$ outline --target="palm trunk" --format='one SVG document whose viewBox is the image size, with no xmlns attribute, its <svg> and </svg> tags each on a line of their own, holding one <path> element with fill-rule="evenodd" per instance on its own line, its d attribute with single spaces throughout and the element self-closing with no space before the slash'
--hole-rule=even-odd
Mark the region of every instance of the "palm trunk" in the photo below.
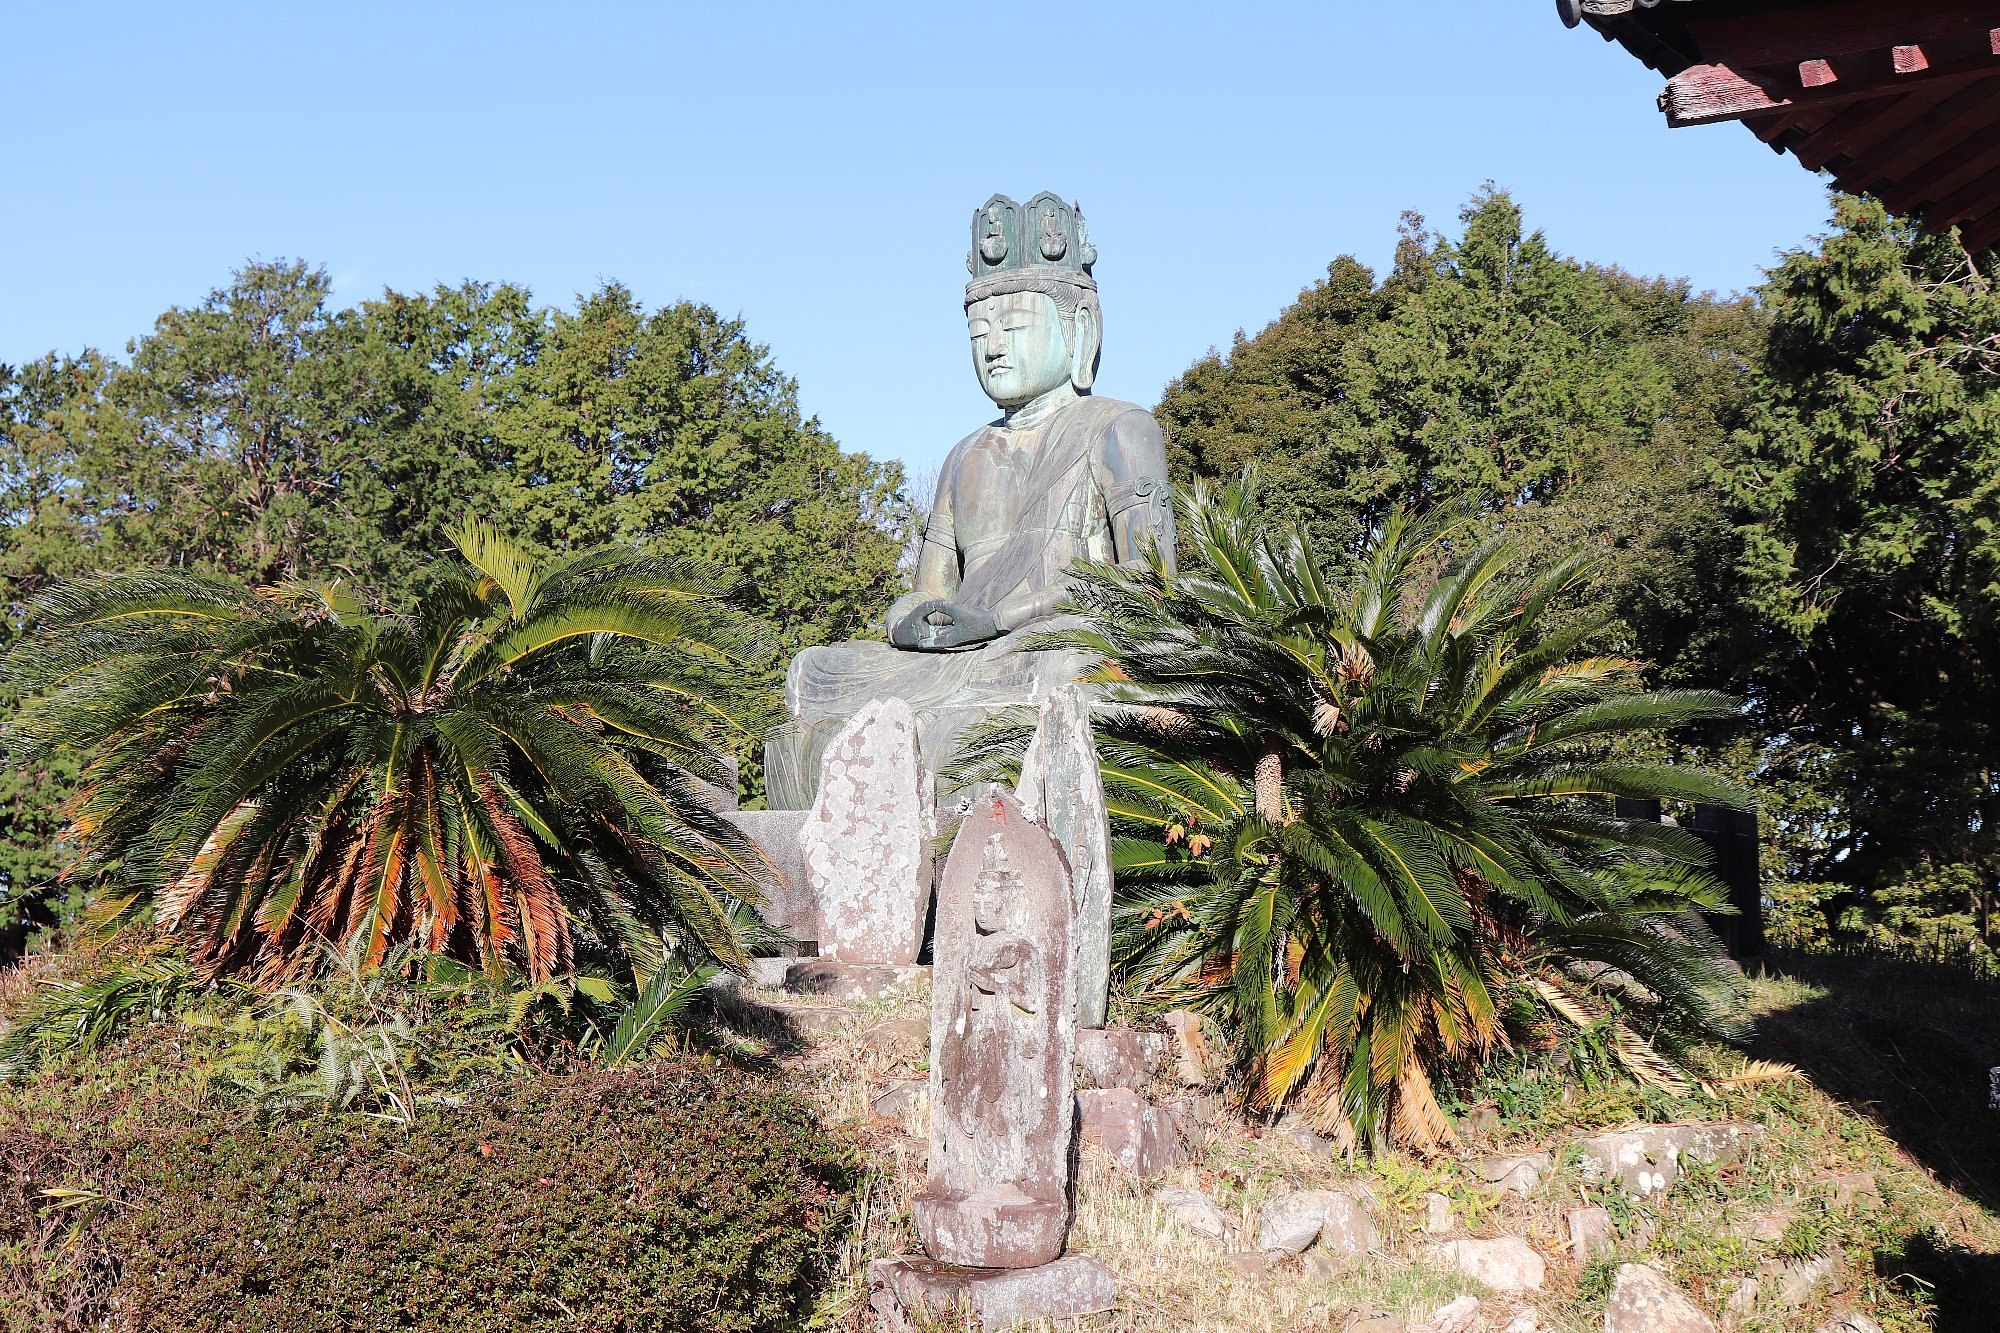
<svg viewBox="0 0 2000 1333">
<path fill-rule="evenodd" d="M 1260 755 L 1254 771 L 1254 790 L 1255 812 L 1259 818 L 1270 824 L 1278 824 L 1283 818 L 1283 766 L 1281 750 L 1273 744 Z"/>
</svg>

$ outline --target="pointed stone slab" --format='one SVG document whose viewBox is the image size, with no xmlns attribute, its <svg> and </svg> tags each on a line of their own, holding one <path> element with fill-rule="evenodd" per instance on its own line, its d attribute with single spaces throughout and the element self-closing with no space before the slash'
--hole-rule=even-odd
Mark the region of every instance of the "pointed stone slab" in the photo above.
<svg viewBox="0 0 2000 1333">
<path fill-rule="evenodd" d="M 894 699 L 869 701 L 843 728 L 822 757 L 819 789 L 797 834 L 803 867 L 817 909 L 819 957 L 846 962 L 910 964 L 918 957 L 931 885 L 931 844 L 936 834 L 934 780 L 921 761 L 918 718 L 907 703 Z"/>
<path fill-rule="evenodd" d="M 1042 708 L 1038 724 L 1024 757 L 1018 796 L 1028 815 L 1048 830 L 1062 850 L 1070 870 L 1077 915 L 1078 1024 L 1085 1029 L 1103 1027 L 1107 1014 L 1113 881 L 1110 852 L 1111 838 L 1104 788 L 1091 724 L 1089 696 L 1073 683 L 1054 690 Z"/>
<path fill-rule="evenodd" d="M 1075 1045 L 1074 905 L 1064 860 L 1048 833 L 1029 821 L 1017 800 L 995 787 L 976 797 L 955 839 L 939 886 L 931 1025 L 931 1130 L 927 1181 L 912 1203 L 916 1230 L 927 1254 L 938 1262 L 979 1268 L 1018 1269 L 1047 1264 L 1062 1254 L 1068 1226 Z"/>
</svg>

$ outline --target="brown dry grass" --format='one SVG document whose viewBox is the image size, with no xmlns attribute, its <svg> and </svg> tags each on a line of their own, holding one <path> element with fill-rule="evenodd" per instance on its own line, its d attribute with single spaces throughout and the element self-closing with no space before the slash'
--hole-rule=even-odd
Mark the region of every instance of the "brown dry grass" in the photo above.
<svg viewBox="0 0 2000 1333">
<path fill-rule="evenodd" d="M 1121 1279 L 1120 1308 L 1087 1322 L 1104 1333 L 1312 1333 L 1345 1329 L 1367 1310 L 1422 1317 L 1475 1285 L 1424 1262 L 1424 1193 L 1435 1191 L 1452 1201 L 1452 1236 L 1515 1236 L 1526 1240 L 1548 1261 L 1546 1284 L 1532 1299 L 1547 1333 L 1597 1331 L 1614 1264 L 1637 1258 L 1663 1270 L 1715 1316 L 1738 1281 L 1829 1246 L 1847 1256 L 1845 1288 L 1797 1310 L 1765 1310 L 1728 1326 L 1743 1333 L 1808 1331 L 1840 1309 L 1862 1310 L 1894 1333 L 1958 1333 L 1995 1327 L 1977 1281 L 1987 1265 L 2000 1262 L 2000 1219 L 1978 1198 L 1956 1190 L 1866 1113 L 1800 1078 L 1677 1100 L 1618 1087 L 1589 1088 L 1546 1068 L 1532 1079 L 1516 1070 L 1510 1114 L 1458 1156 L 1549 1147 L 1558 1159 L 1536 1192 L 1517 1200 L 1481 1186 L 1456 1159 L 1426 1163 L 1398 1156 L 1355 1163 L 1309 1151 L 1279 1133 L 1226 1116 L 1193 1145 L 1191 1160 L 1158 1182 L 1136 1182 L 1093 1149 L 1083 1150 L 1070 1248 L 1106 1263 Z M 855 1333 L 873 1328 L 866 1306 L 865 1267 L 870 1259 L 917 1249 L 909 1221 L 911 1195 L 923 1180 L 925 1127 L 919 1114 L 895 1122 L 872 1114 L 871 1102 L 895 1079 L 924 1077 L 927 1052 L 915 1027 L 894 1021 L 924 1018 L 923 996 L 866 1011 L 812 1047 L 776 1056 L 807 1087 L 829 1119 L 859 1135 L 871 1172 L 856 1231 L 813 1327 Z M 1605 1129 L 1671 1119 L 1734 1119 L 1762 1125 L 1767 1134 L 1738 1167 L 1690 1170 L 1665 1198 L 1634 1202 L 1581 1178 L 1570 1139 Z M 1283 1258 L 1258 1277 L 1237 1272 L 1225 1256 L 1251 1248 L 1255 1212 L 1267 1199 L 1296 1188 L 1363 1189 L 1375 1197 L 1386 1240 L 1380 1254 L 1337 1277 L 1316 1275 L 1299 1258 Z M 1247 1230 L 1222 1247 L 1182 1229 L 1149 1198 L 1158 1183 L 1200 1188 Z M 1607 1205 L 1619 1234 L 1619 1251 L 1608 1260 L 1579 1265 L 1568 1252 L 1565 1212 L 1586 1202 Z M 1770 1030 L 1789 1031 L 1783 1018 L 1832 1004 L 1827 989 L 1774 976 L 1757 982 L 1757 1004 Z M 1484 1326 L 1500 1329 L 1526 1301 L 1484 1294 Z M 1780 1219 L 1784 1235 L 1774 1244 L 1742 1235 L 1753 1216 Z M 1742 1062 L 1735 1052 L 1715 1051 L 1706 1056 L 1712 1073 L 1727 1073 Z M 1849 1197 L 1844 1185 L 1872 1177 L 1878 1196 Z M 1160 1088 L 1156 1101 L 1185 1091 Z"/>
</svg>

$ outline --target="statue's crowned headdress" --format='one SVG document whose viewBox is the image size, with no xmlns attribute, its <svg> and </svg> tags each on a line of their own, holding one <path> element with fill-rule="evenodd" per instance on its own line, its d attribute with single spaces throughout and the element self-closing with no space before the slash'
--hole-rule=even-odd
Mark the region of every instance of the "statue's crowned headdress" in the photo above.
<svg viewBox="0 0 2000 1333">
<path fill-rule="evenodd" d="M 972 248 L 966 261 L 972 277 L 966 288 L 966 304 L 1000 293 L 1044 289 L 1044 283 L 1057 282 L 1094 292 L 1096 288 L 1090 271 L 1097 254 L 1087 237 L 1081 210 L 1050 192 L 1040 193 L 1023 206 L 998 193 L 974 213 L 971 230 Z"/>
</svg>

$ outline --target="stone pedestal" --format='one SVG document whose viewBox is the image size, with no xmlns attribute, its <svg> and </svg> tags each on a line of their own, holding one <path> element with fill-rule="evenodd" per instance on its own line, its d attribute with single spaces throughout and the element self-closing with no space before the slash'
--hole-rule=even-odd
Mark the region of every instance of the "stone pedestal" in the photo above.
<svg viewBox="0 0 2000 1333">
<path fill-rule="evenodd" d="M 943 1264 L 926 1258 L 909 1256 L 872 1261 L 868 1270 L 871 1306 L 890 1333 L 907 1333 L 920 1310 L 936 1317 L 965 1318 L 981 1331 L 1003 1330 L 1040 1320 L 1068 1320 L 1110 1309 L 1116 1301 L 1117 1280 L 1102 1264 L 1085 1256 L 1071 1255 L 1037 1267 L 1008 1270 L 986 1270 Z"/>
<path fill-rule="evenodd" d="M 1074 999 L 1073 904 L 1063 859 L 1048 834 L 1029 821 L 1015 798 L 994 788 L 975 799 L 952 846 L 939 889 L 931 1025 L 932 1116 L 928 1178 L 913 1202 L 914 1221 L 926 1252 L 934 1261 L 983 1268 L 1027 1268 L 1048 1263 L 1062 1254 L 1069 1221 L 1069 1153 L 1073 1123 Z"/>
<path fill-rule="evenodd" d="M 801 825 L 798 840 L 805 876 L 818 912 L 819 957 L 846 962 L 912 964 L 919 954 L 931 885 L 932 843 L 936 835 L 934 784 L 919 751 L 919 719 L 900 698 L 869 701 L 847 724 L 823 753 L 819 789 Z"/>
<path fill-rule="evenodd" d="M 1086 692 L 1072 684 L 1055 689 L 1042 708 L 1038 725 L 1024 756 L 1018 795 L 1024 810 L 1051 833 L 1064 855 L 1070 873 L 1076 912 L 1077 1021 L 1082 1029 L 1102 1028 L 1107 1014 L 1113 883 L 1108 815 Z"/>
</svg>

